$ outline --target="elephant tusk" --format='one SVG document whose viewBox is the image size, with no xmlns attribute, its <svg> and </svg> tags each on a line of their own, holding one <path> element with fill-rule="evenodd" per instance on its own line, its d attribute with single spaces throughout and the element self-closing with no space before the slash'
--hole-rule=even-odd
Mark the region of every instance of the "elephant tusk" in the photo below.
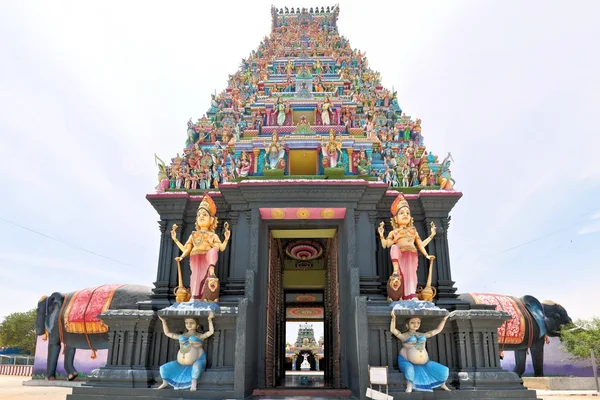
<svg viewBox="0 0 600 400">
<path fill-rule="evenodd" d="M 575 327 L 568 330 L 566 331 L 570 332 L 575 331 L 580 329 L 585 331 L 589 330 L 589 329 L 583 326 L 580 326 L 576 325 Z"/>
</svg>

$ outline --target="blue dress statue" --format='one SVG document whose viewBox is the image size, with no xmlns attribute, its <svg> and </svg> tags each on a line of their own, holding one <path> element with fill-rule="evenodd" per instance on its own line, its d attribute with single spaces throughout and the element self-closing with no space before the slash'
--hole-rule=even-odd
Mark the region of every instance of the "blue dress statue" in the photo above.
<svg viewBox="0 0 600 400">
<path fill-rule="evenodd" d="M 398 364 L 401 371 L 404 375 L 407 385 L 406 392 L 411 392 L 414 390 L 431 392 L 434 388 L 439 387 L 444 390 L 449 391 L 451 390 L 445 385 L 449 375 L 449 371 L 448 367 L 433 361 L 429 360 L 427 351 L 425 347 L 427 339 L 434 336 L 443 330 L 446 321 L 448 316 L 443 319 L 437 328 L 431 331 L 424 333 L 417 332 L 421 322 L 420 318 L 416 317 L 410 318 L 407 322 L 408 331 L 403 333 L 396 329 L 396 320 L 393 310 L 390 328 L 392 334 L 402 341 L 402 347 L 398 356 Z"/>
<path fill-rule="evenodd" d="M 196 330 L 199 326 L 198 322 L 192 318 L 185 318 L 186 333 L 180 335 L 170 332 L 166 322 L 161 316 L 160 318 L 163 324 L 163 330 L 166 336 L 179 341 L 180 349 L 177 355 L 177 360 L 166 363 L 160 367 L 160 373 L 163 383 L 156 389 L 163 389 L 169 385 L 173 386 L 175 390 L 190 388 L 190 391 L 195 391 L 197 387 L 197 382 L 201 374 L 206 369 L 207 357 L 203 347 L 203 341 L 214 333 L 214 327 L 212 321 L 215 315 L 211 312 L 208 318 L 209 324 L 209 331 L 205 333 L 200 333 Z"/>
</svg>

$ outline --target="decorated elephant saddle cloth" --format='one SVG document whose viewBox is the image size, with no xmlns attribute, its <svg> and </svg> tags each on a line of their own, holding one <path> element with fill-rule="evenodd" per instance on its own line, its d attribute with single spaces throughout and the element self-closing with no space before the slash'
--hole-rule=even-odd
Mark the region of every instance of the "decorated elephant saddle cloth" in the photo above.
<svg viewBox="0 0 600 400">
<path fill-rule="evenodd" d="M 64 313 L 64 322 L 66 331 L 72 333 L 82 333 L 91 334 L 108 332 L 109 328 L 97 317 L 108 309 L 116 290 L 123 285 L 119 284 L 110 284 L 81 290 L 74 293 L 69 300 Z"/>
<path fill-rule="evenodd" d="M 511 319 L 500 325 L 498 329 L 498 340 L 500 344 L 522 344 L 525 338 L 527 311 L 522 301 L 518 298 L 499 294 L 477 293 L 469 293 L 475 303 L 478 304 L 495 305 L 497 311 L 505 311 L 511 315 Z"/>
</svg>

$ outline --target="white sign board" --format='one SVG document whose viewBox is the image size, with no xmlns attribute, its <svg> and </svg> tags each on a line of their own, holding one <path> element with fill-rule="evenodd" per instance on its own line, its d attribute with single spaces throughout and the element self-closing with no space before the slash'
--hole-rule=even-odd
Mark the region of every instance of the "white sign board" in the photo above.
<svg viewBox="0 0 600 400">
<path fill-rule="evenodd" d="M 388 379 L 388 370 L 387 366 L 385 367 L 377 367 L 369 366 L 369 374 L 370 384 L 375 385 L 388 385 L 387 377 Z"/>
<path fill-rule="evenodd" d="M 386 394 L 370 388 L 367 388 L 366 395 L 366 397 L 376 400 L 393 400 L 393 396 L 390 396 Z"/>
</svg>

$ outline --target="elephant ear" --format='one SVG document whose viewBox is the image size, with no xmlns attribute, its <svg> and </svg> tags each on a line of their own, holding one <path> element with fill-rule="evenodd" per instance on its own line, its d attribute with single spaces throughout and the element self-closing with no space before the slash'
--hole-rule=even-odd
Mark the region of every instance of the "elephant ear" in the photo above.
<svg viewBox="0 0 600 400">
<path fill-rule="evenodd" d="M 49 308 L 45 323 L 45 327 L 47 331 L 52 332 L 60 321 L 58 321 L 60 309 L 63 303 L 64 299 L 64 295 L 62 293 L 54 292 L 47 300 L 48 304 L 47 307 Z"/>
<path fill-rule="evenodd" d="M 521 300 L 536 322 L 539 328 L 539 338 L 543 337 L 546 334 L 547 330 L 546 331 L 545 317 L 542 304 L 534 296 L 526 295 L 521 298 Z"/>
</svg>

